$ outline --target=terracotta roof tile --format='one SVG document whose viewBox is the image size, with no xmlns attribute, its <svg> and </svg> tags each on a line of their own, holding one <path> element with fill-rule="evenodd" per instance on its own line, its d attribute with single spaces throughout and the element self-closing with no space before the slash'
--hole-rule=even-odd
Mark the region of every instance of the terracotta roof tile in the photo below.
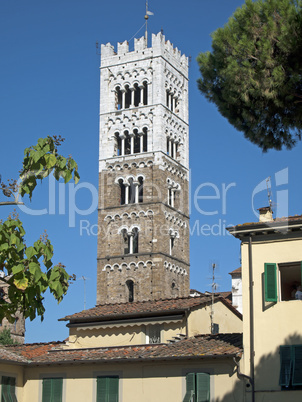
<svg viewBox="0 0 302 402">
<path fill-rule="evenodd" d="M 162 299 L 154 301 L 147 301 L 127 303 L 97 305 L 96 307 L 73 314 L 60 319 L 59 321 L 66 321 L 70 320 L 75 321 L 99 320 L 104 319 L 119 317 L 123 316 L 123 318 L 131 316 L 157 314 L 161 313 L 163 314 L 180 311 L 184 311 L 196 306 L 198 306 L 210 302 L 211 298 L 208 296 L 202 295 L 204 296 L 168 299 Z"/>
<path fill-rule="evenodd" d="M 228 357 L 238 355 L 242 353 L 242 334 L 235 333 L 233 334 L 199 335 L 191 338 L 185 339 L 173 344 L 159 344 L 117 347 L 76 349 L 62 349 L 58 348 L 59 344 L 57 343 L 11 346 L 4 347 L 1 349 L 4 353 L 2 360 L 6 360 L 13 361 L 17 363 L 34 365 L 49 364 L 64 364 L 90 362 L 126 361 L 145 360 L 189 359 L 196 358 Z"/>
<path fill-rule="evenodd" d="M 229 273 L 230 275 L 235 274 L 241 274 L 242 270 L 241 265 L 240 267 L 234 270 Z"/>
<path fill-rule="evenodd" d="M 275 223 L 293 223 L 297 221 L 301 221 L 302 219 L 302 215 L 293 215 L 295 216 L 290 216 L 286 217 L 276 218 L 270 221 L 262 222 L 263 221 L 252 222 L 248 222 L 241 224 L 236 225 L 228 228 L 226 229 L 237 228 L 242 228 L 246 226 L 263 226 L 268 225 L 266 226 L 271 226 Z"/>
</svg>

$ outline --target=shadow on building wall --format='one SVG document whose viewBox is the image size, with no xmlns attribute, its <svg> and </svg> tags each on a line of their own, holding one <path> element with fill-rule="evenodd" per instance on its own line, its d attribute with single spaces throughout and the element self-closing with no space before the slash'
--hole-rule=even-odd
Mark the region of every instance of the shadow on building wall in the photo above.
<svg viewBox="0 0 302 402">
<path fill-rule="evenodd" d="M 279 385 L 280 369 L 280 347 L 277 347 L 274 353 L 270 353 L 262 356 L 259 362 L 255 367 L 255 401 L 258 402 L 281 401 L 293 402 L 302 400 L 302 390 L 285 390 L 283 391 Z M 243 379 L 238 376 L 238 369 L 237 372 L 238 379 L 232 391 L 226 394 L 221 398 L 215 398 L 214 402 L 248 402 L 252 401 L 252 388 L 247 380 Z M 302 335 L 295 333 L 286 338 L 284 343 L 279 346 L 292 345 L 302 345 Z M 242 374 L 250 374 L 244 372 L 241 366 Z M 273 337 L 273 330 L 272 333 L 267 335 Z M 302 371 L 302 360 L 300 370 Z M 257 360 L 257 355 L 254 356 Z M 246 353 L 250 353 L 247 350 Z"/>
</svg>

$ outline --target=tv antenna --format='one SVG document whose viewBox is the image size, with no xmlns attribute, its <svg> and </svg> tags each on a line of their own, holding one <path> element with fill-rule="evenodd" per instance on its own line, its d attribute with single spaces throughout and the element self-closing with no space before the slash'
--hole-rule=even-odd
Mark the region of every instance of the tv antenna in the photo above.
<svg viewBox="0 0 302 402">
<path fill-rule="evenodd" d="M 268 197 L 269 206 L 271 211 L 273 212 L 273 208 L 272 195 L 272 193 L 271 178 L 270 176 L 266 178 L 267 193 Z"/>
<path fill-rule="evenodd" d="M 84 284 L 84 310 L 86 310 L 86 280 L 91 279 L 84 276 L 83 276 L 79 278 L 79 280 L 83 280 Z"/>
<path fill-rule="evenodd" d="M 214 331 L 214 301 L 215 293 L 218 287 L 218 285 L 215 281 L 215 269 L 217 268 L 215 263 L 212 263 L 212 282 L 211 286 L 212 290 L 211 299 L 211 311 L 210 315 L 211 319 L 211 332 L 213 335 Z"/>
</svg>

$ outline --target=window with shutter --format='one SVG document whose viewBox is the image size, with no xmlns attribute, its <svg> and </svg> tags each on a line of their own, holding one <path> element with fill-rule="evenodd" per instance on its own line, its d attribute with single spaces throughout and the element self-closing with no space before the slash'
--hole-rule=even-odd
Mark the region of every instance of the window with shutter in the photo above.
<svg viewBox="0 0 302 402">
<path fill-rule="evenodd" d="M 302 345 L 287 345 L 285 346 L 280 346 L 280 371 L 279 384 L 282 390 L 302 390 Z"/>
<path fill-rule="evenodd" d="M 276 272 L 277 274 L 277 268 L 275 263 L 265 263 L 265 301 L 272 302 L 276 302 L 277 300 L 277 277 Z"/>
<path fill-rule="evenodd" d="M 196 373 L 196 402 L 209 402 L 210 400 L 210 375 L 207 373 Z"/>
<path fill-rule="evenodd" d="M 186 393 L 183 402 L 210 402 L 210 375 L 207 373 L 188 373 L 186 376 Z"/>
<path fill-rule="evenodd" d="M 264 285 L 265 293 L 264 297 L 266 302 L 277 302 L 277 300 L 284 301 L 295 300 L 301 300 L 302 294 L 300 287 L 302 282 L 302 262 L 289 262 L 287 263 L 282 263 L 278 264 L 272 263 L 264 263 L 264 270 L 265 273 L 264 278 Z M 301 292 L 297 292 L 298 289 Z"/>
<path fill-rule="evenodd" d="M 289 387 L 290 383 L 292 368 L 291 347 L 292 346 L 281 346 L 280 349 L 280 372 L 279 385 L 286 387 Z"/>
<path fill-rule="evenodd" d="M 1 385 L 2 385 L 1 396 L 1 402 L 17 402 L 17 399 L 15 393 L 15 384 L 16 380 L 14 377 L 2 376 Z"/>
<path fill-rule="evenodd" d="M 102 377 L 104 376 L 100 377 L 97 377 L 97 402 L 118 402 L 119 388 L 119 377 L 115 376 L 110 376 Z"/>
<path fill-rule="evenodd" d="M 42 388 L 42 402 L 62 402 L 63 386 L 63 378 L 59 377 L 57 378 L 45 378 L 43 379 Z"/>
<path fill-rule="evenodd" d="M 292 383 L 294 386 L 298 385 L 302 385 L 302 345 L 293 345 L 292 348 L 293 369 L 293 376 Z"/>
</svg>

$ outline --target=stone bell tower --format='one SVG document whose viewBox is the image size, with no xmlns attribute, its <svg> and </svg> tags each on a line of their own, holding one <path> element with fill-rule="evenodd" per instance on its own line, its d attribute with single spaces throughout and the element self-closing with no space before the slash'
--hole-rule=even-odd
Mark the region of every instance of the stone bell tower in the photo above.
<svg viewBox="0 0 302 402">
<path fill-rule="evenodd" d="M 99 178 L 99 186 L 97 304 L 117 303 L 189 296 L 189 151 L 188 110 L 188 59 L 160 33 L 152 36 L 152 47 L 147 47 L 144 37 L 134 40 L 134 51 L 129 51 L 128 42 L 118 43 L 117 53 L 111 44 L 101 45 L 101 68 Z"/>
</svg>

